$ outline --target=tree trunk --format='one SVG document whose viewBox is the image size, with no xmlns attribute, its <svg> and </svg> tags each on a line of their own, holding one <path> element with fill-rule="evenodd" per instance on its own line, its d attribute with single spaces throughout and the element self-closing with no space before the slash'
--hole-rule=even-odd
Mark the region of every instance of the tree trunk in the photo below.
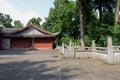
<svg viewBox="0 0 120 80">
<path fill-rule="evenodd" d="M 118 23 L 119 11 L 120 4 L 120 0 L 117 0 L 116 3 L 116 9 L 115 13 L 114 24 L 116 25 Z"/>
<path fill-rule="evenodd" d="M 98 9 L 99 11 L 99 17 L 100 15 L 99 20 L 99 25 L 101 28 L 102 22 L 102 5 L 100 1 L 100 5 Z"/>
<path fill-rule="evenodd" d="M 77 0 L 80 1 L 78 3 L 79 7 L 79 11 L 80 21 L 80 32 L 81 42 L 81 46 L 84 50 L 85 48 L 84 35 L 84 29 L 83 16 L 83 12 L 82 7 L 83 9 L 82 2 L 81 0 Z"/>
</svg>

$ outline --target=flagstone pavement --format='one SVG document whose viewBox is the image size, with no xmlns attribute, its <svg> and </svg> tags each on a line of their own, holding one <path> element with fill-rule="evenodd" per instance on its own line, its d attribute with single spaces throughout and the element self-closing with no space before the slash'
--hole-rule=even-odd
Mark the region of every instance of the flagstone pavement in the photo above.
<svg viewBox="0 0 120 80">
<path fill-rule="evenodd" d="M 19 50 L 0 50 L 0 80 L 120 80 L 120 65 L 113 65 L 107 64 L 101 61 L 90 59 L 67 59 L 63 58 L 63 56 L 56 50 Z"/>
</svg>

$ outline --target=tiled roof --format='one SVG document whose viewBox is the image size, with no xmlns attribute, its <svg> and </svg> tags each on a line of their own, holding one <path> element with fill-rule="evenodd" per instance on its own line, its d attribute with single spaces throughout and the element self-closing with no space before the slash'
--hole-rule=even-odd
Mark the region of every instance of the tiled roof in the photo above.
<svg viewBox="0 0 120 80">
<path fill-rule="evenodd" d="M 45 34 L 52 35 L 53 33 L 47 31 L 42 29 L 41 28 L 36 26 L 33 24 L 28 24 L 28 25 L 24 27 L 13 32 L 10 34 L 15 34 L 20 32 L 24 30 L 30 28 L 28 27 L 32 27 Z"/>
<path fill-rule="evenodd" d="M 22 38 L 20 37 L 28 38 L 32 38 L 30 37 L 34 38 L 32 37 L 37 38 L 39 38 L 37 37 L 41 38 L 54 37 L 58 35 L 3 35 L 6 37 L 11 37 Z"/>
<path fill-rule="evenodd" d="M 58 35 L 58 33 L 52 33 L 42 29 L 32 24 L 30 24 L 22 28 L 4 28 L 2 31 L 2 33 L 8 33 L 6 34 L 2 34 L 3 36 L 10 37 L 33 37 L 33 34 L 29 35 L 28 33 L 27 35 L 25 34 L 20 35 L 17 33 L 20 33 L 25 30 L 31 27 L 32 27 L 40 32 L 44 34 L 44 35 L 35 34 L 34 37 L 54 37 Z"/>
<path fill-rule="evenodd" d="M 20 29 L 21 28 L 3 28 L 1 32 L 4 33 L 10 33 Z"/>
</svg>

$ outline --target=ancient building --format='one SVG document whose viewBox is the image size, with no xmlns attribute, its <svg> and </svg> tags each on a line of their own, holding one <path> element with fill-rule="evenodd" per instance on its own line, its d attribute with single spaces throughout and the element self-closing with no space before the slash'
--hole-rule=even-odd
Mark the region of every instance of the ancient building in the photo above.
<svg viewBox="0 0 120 80">
<path fill-rule="evenodd" d="M 52 33 L 42 29 L 32 24 L 30 24 L 22 28 L 3 28 L 1 32 L 0 39 L 0 45 L 1 49 L 15 49 L 26 48 L 31 49 L 29 48 L 40 49 L 53 49 L 54 46 L 53 43 L 55 39 L 58 34 L 59 33 Z"/>
</svg>

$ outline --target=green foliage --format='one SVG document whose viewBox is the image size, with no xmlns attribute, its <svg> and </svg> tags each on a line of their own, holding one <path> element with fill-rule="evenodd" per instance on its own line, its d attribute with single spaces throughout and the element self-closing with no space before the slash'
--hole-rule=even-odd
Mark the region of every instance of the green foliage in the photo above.
<svg viewBox="0 0 120 80">
<path fill-rule="evenodd" d="M 114 27 L 114 31 L 115 35 L 120 35 L 120 25 L 115 25 Z"/>
<path fill-rule="evenodd" d="M 7 14 L 0 13 L 0 24 L 8 28 L 14 27 L 11 25 L 12 19 L 8 14 Z"/>
<path fill-rule="evenodd" d="M 102 22 L 105 24 L 109 24 L 111 26 L 115 25 L 114 24 L 114 13 L 112 12 L 105 12 L 103 16 L 103 18 Z"/>
<path fill-rule="evenodd" d="M 84 31 L 85 29 L 84 34 L 85 34 L 84 38 L 86 46 L 90 46 L 91 45 L 91 41 L 94 40 L 96 41 L 97 46 L 107 46 L 107 38 L 108 36 L 112 36 L 113 38 L 113 44 L 116 45 L 120 45 L 120 17 L 119 15 L 118 25 L 114 25 L 114 19 L 115 1 L 117 0 L 80 0 L 82 1 L 83 9 L 83 15 Z M 56 41 L 55 39 L 55 44 L 61 45 L 62 42 L 68 44 L 71 39 L 75 44 L 80 45 L 80 27 L 79 14 L 79 10 L 77 5 L 78 5 L 76 1 L 80 1 L 79 0 L 73 1 L 75 0 L 54 0 L 54 7 L 50 8 L 49 15 L 44 19 L 47 21 L 42 24 L 43 29 L 47 30 L 51 32 L 59 32 L 59 36 L 58 34 Z M 12 20 L 10 16 L 6 14 L 0 13 L 0 24 L 6 27 L 20 27 L 24 25 L 18 20 L 14 21 L 14 26 L 11 25 Z M 41 26 L 40 23 L 42 20 L 39 16 L 38 18 L 33 18 L 28 21 L 28 25 L 29 23 L 33 23 L 35 25 L 40 27 Z M 99 17 L 98 15 L 99 13 Z M 97 10 L 99 11 L 96 11 Z"/>
<path fill-rule="evenodd" d="M 55 0 L 54 3 L 54 8 L 50 8 L 49 15 L 46 19 L 45 17 L 46 22 L 42 24 L 44 25 L 41 25 L 44 27 L 42 28 L 52 32 L 58 32 L 60 33 L 58 37 L 57 36 L 58 40 L 57 38 L 58 41 L 56 41 L 58 44 L 64 42 L 68 44 L 70 40 L 69 39 L 73 38 L 77 39 L 79 37 L 79 33 L 78 24 L 80 23 L 77 23 L 79 20 L 75 18 L 78 18 L 78 16 L 76 16 L 77 11 L 75 10 L 77 10 L 76 7 L 76 3 L 75 1 L 59 0 Z"/>
<path fill-rule="evenodd" d="M 84 28 L 85 32 L 84 30 L 85 37 L 84 35 L 85 44 L 86 46 L 90 46 L 91 45 L 91 41 L 94 40 L 96 41 L 97 46 L 107 46 L 107 37 L 110 36 L 114 36 L 114 43 L 119 41 L 120 29 L 119 25 L 115 26 L 113 26 L 114 24 L 114 16 L 115 4 L 115 0 L 81 0 L 83 5 L 83 12 Z M 79 10 L 77 4 L 76 4 L 77 2 L 70 0 L 55 0 L 54 2 L 54 6 L 55 7 L 51 8 L 50 7 L 49 16 L 45 18 L 46 22 L 43 23 L 43 28 L 49 31 L 54 32 L 58 32 L 60 33 L 55 42 L 55 43 L 60 45 L 63 42 L 67 44 L 68 44 L 71 39 L 75 44 L 80 44 L 80 31 Z M 79 0 L 75 0 L 77 1 Z M 98 15 L 99 13 L 99 17 Z M 97 10 L 99 11 L 96 11 Z M 120 16 L 119 17 L 120 19 Z M 119 22 L 120 24 L 120 21 Z"/>
<path fill-rule="evenodd" d="M 114 27 L 107 24 L 102 24 L 102 27 L 100 29 L 101 34 L 106 36 L 109 35 L 107 36 L 112 36 L 114 32 L 113 33 Z"/>
<path fill-rule="evenodd" d="M 20 22 L 22 21 L 16 20 L 14 22 L 14 27 L 19 28 L 23 27 L 23 24 Z"/>
<path fill-rule="evenodd" d="M 120 24 L 113 26 L 114 27 L 114 31 L 113 42 L 114 45 L 120 45 Z"/>
<path fill-rule="evenodd" d="M 118 17 L 118 24 L 120 24 L 120 14 Z"/>
<path fill-rule="evenodd" d="M 102 17 L 104 17 L 104 13 L 108 12 L 111 13 L 114 11 L 115 5 L 116 0 L 93 0 L 93 6 L 92 4 L 94 10 L 95 9 L 96 10 L 97 9 L 99 13 L 99 24 L 100 28 L 103 22 L 103 20 L 106 20 Z M 109 15 L 108 19 L 110 17 Z"/>
<path fill-rule="evenodd" d="M 92 40 L 91 41 L 90 37 L 87 36 L 89 35 L 85 35 L 84 38 L 86 46 L 91 46 Z"/>
<path fill-rule="evenodd" d="M 107 37 L 109 36 L 102 35 L 101 34 L 99 39 L 97 43 L 96 41 L 97 45 L 98 46 L 102 46 L 103 47 L 107 46 Z"/>
<path fill-rule="evenodd" d="M 27 24 L 30 24 L 31 23 L 39 27 L 40 27 L 40 22 L 43 20 L 39 17 L 37 18 L 33 18 L 29 20 Z"/>
<path fill-rule="evenodd" d="M 113 37 L 113 45 L 118 46 L 120 46 L 120 37 Z"/>
<path fill-rule="evenodd" d="M 61 39 L 63 43 L 67 44 L 68 45 L 71 39 L 73 42 L 73 38 L 66 34 L 65 33 L 64 37 L 61 38 L 63 39 Z"/>
<path fill-rule="evenodd" d="M 79 46 L 81 43 L 80 44 L 80 39 L 78 38 L 76 39 L 73 40 L 73 42 L 76 43 L 74 44 Z"/>
</svg>

